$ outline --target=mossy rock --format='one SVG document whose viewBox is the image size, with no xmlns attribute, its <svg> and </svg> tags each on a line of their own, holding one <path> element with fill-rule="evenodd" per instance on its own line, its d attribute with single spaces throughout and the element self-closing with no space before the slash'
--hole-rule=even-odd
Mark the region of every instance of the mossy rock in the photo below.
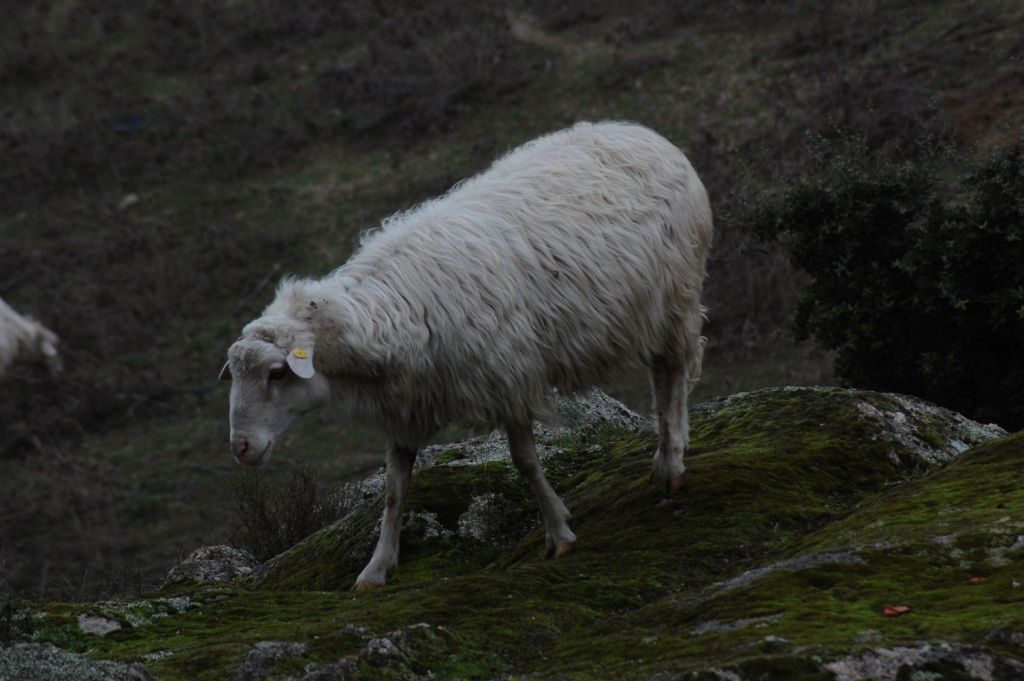
<svg viewBox="0 0 1024 681">
<path fill-rule="evenodd" d="M 189 607 L 99 635 L 80 635 L 88 657 L 144 664 L 159 679 L 230 678 L 261 641 L 300 643 L 259 678 L 490 678 L 521 675 L 543 678 L 877 678 L 880 660 L 892 663 L 880 678 L 910 678 L 916 672 L 940 675 L 921 678 L 1016 678 L 1024 647 L 1024 433 L 1011 436 L 908 397 L 832 389 L 772 389 L 698 405 L 692 414 L 692 444 L 683 491 L 669 498 L 647 480 L 657 439 L 641 420 L 607 421 L 538 431 L 548 476 L 572 512 L 578 548 L 558 561 L 543 561 L 543 529 L 527 487 L 487 438 L 446 445 L 426 457 L 414 476 L 399 567 L 388 586 L 357 594 L 347 591 L 375 542 L 380 504 L 376 497 L 271 562 L 258 579 L 219 586 L 178 584 L 153 597 L 188 597 Z M 38 608 L 48 619 L 72 627 L 81 613 L 112 613 L 89 605 L 52 604 Z M 886 606 L 909 606 L 901 617 L 884 617 Z"/>
</svg>

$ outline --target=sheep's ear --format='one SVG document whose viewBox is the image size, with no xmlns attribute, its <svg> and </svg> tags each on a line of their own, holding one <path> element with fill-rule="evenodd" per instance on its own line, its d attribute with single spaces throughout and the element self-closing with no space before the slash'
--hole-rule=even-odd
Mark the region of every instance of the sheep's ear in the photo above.
<svg viewBox="0 0 1024 681">
<path fill-rule="evenodd" d="M 287 364 L 296 375 L 307 380 L 315 374 L 313 363 L 313 349 L 304 347 L 295 347 L 288 355 L 287 360 Z"/>
<path fill-rule="evenodd" d="M 232 376 L 229 366 L 229 362 L 226 362 L 219 374 L 218 379 L 222 381 L 231 380 Z"/>
</svg>

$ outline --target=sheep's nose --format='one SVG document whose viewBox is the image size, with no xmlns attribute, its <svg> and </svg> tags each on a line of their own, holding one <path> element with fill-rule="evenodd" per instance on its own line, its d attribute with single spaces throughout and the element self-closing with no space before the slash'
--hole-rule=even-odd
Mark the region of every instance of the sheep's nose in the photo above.
<svg viewBox="0 0 1024 681">
<path fill-rule="evenodd" d="M 247 452 L 249 444 L 247 440 L 243 438 L 235 438 L 231 440 L 231 447 L 235 457 L 240 459 Z"/>
</svg>

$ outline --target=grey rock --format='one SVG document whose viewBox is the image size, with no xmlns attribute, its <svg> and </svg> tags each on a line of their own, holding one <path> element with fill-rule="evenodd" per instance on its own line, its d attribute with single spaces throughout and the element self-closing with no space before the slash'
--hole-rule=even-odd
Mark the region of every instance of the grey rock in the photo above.
<svg viewBox="0 0 1024 681">
<path fill-rule="evenodd" d="M 747 618 L 742 618 L 727 622 L 723 622 L 713 619 L 699 624 L 691 630 L 691 634 L 696 636 L 712 633 L 724 633 L 759 624 L 773 623 L 779 621 L 782 617 L 783 613 L 777 613 L 771 615 Z"/>
<path fill-rule="evenodd" d="M 148 662 L 152 662 L 157 661 L 171 657 L 174 655 L 173 651 L 165 649 L 152 652 L 142 655 L 142 659 Z"/>
<path fill-rule="evenodd" d="M 347 656 L 323 667 L 312 667 L 307 669 L 305 674 L 297 679 L 297 681 L 349 681 L 356 678 L 358 661 L 358 656 Z"/>
<path fill-rule="evenodd" d="M 264 641 L 254 644 L 242 662 L 236 669 L 232 677 L 232 681 L 262 681 L 268 677 L 279 663 L 287 658 L 300 656 L 308 652 L 308 646 L 303 643 L 272 641 Z"/>
<path fill-rule="evenodd" d="M 371 639 L 358 654 L 344 657 L 328 665 L 321 667 L 309 666 L 304 675 L 296 681 L 347 681 L 354 678 L 361 661 L 376 669 L 387 670 L 391 673 L 384 678 L 422 678 L 409 667 L 410 645 L 414 637 L 428 637 L 433 641 L 436 634 L 443 632 L 443 628 L 437 628 L 425 623 L 418 623 Z M 430 674 L 425 678 L 435 678 Z"/>
<path fill-rule="evenodd" d="M 791 643 L 786 638 L 774 635 L 768 635 L 763 638 L 760 646 L 763 651 L 768 652 L 777 652 Z"/>
<path fill-rule="evenodd" d="M 883 395 L 894 404 L 893 408 L 881 408 L 864 399 L 858 406 L 864 419 L 878 421 L 889 437 L 914 452 L 915 456 L 928 464 L 944 464 L 951 461 L 968 448 L 1007 434 L 1005 430 L 994 424 L 980 424 L 950 410 L 942 408 L 915 397 L 890 393 Z M 938 431 L 930 431 L 930 425 L 942 424 Z"/>
<path fill-rule="evenodd" d="M 135 600 L 109 601 L 102 601 L 89 604 L 91 612 L 80 615 L 78 622 L 83 633 L 96 633 L 101 635 L 99 629 L 104 627 L 108 628 L 107 633 L 121 626 L 139 627 L 158 619 L 197 608 L 201 605 L 187 596 L 172 596 L 172 597 Z M 87 631 L 84 626 L 93 626 L 97 631 Z"/>
<path fill-rule="evenodd" d="M 346 623 L 341 629 L 342 632 L 364 635 L 368 633 L 368 628 L 364 626 L 352 623 Z"/>
<path fill-rule="evenodd" d="M 853 641 L 859 644 L 870 643 L 876 643 L 884 640 L 885 636 L 880 631 L 873 629 L 866 629 L 857 633 Z"/>
<path fill-rule="evenodd" d="M 387 637 L 378 637 L 370 640 L 365 649 L 367 654 L 372 657 L 389 657 L 401 654 L 400 650 L 394 641 Z"/>
<path fill-rule="evenodd" d="M 733 672 L 717 668 L 712 668 L 710 672 L 723 681 L 741 681 L 741 677 L 737 674 Z"/>
<path fill-rule="evenodd" d="M 747 571 L 719 585 L 720 592 L 728 591 L 749 586 L 760 579 L 778 570 L 798 571 L 829 563 L 850 565 L 865 563 L 864 559 L 853 551 L 829 551 L 816 554 L 789 559 Z"/>
<path fill-rule="evenodd" d="M 647 678 L 647 681 L 737 681 L 745 681 L 743 676 L 731 669 L 727 669 L 718 667 L 697 670 L 689 672 L 667 672 L 669 671 L 656 672 Z"/>
<path fill-rule="evenodd" d="M 202 583 L 233 580 L 251 575 L 260 564 L 250 553 L 225 545 L 204 546 L 193 551 L 187 559 L 169 571 L 164 585 L 188 581 Z"/>
<path fill-rule="evenodd" d="M 472 497 L 469 507 L 459 517 L 457 523 L 457 534 L 464 539 L 469 539 L 504 549 L 509 548 L 523 535 L 541 524 L 540 515 L 524 520 L 519 519 L 509 511 L 514 507 L 514 502 L 504 495 L 490 492 Z"/>
<path fill-rule="evenodd" d="M 593 389 L 587 393 L 571 397 L 555 394 L 552 403 L 553 408 L 547 419 L 534 423 L 538 457 L 542 462 L 560 450 L 558 441 L 569 435 L 583 433 L 606 427 L 617 427 L 636 431 L 653 429 L 652 420 L 639 415 L 599 390 Z M 489 434 L 453 443 L 429 446 L 419 451 L 414 468 L 419 469 L 435 465 L 460 466 L 477 465 L 493 461 L 511 461 L 505 434 L 499 430 Z M 383 493 L 384 481 L 384 468 L 358 484 L 360 495 L 364 498 L 373 498 Z M 444 463 L 437 463 L 442 454 L 449 454 Z"/>
<path fill-rule="evenodd" d="M 565 397 L 556 395 L 554 406 L 557 413 L 557 419 L 554 430 L 587 431 L 612 426 L 638 431 L 653 428 L 653 423 L 649 418 L 636 414 L 621 403 L 597 389 L 593 389 L 577 397 Z"/>
<path fill-rule="evenodd" d="M 17 643 L 0 647 L 0 678 L 4 681 L 156 681 L 142 665 L 89 659 L 47 643 Z"/>
<path fill-rule="evenodd" d="M 994 424 L 980 424 L 958 413 L 935 405 L 915 397 L 892 393 L 876 393 L 868 391 L 827 387 L 788 386 L 758 390 L 758 394 L 803 392 L 824 396 L 832 394 L 844 394 L 857 398 L 862 420 L 874 422 L 884 434 L 879 436 L 891 442 L 904 452 L 909 451 L 918 462 L 928 466 L 948 463 L 965 450 L 1006 434 L 1005 430 Z M 752 393 L 745 392 L 695 405 L 692 412 L 710 416 L 736 402 L 748 398 Z M 889 454 L 895 464 L 900 458 L 895 450 Z"/>
<path fill-rule="evenodd" d="M 999 628 L 990 633 L 986 638 L 986 641 L 994 641 L 1024 649 L 1024 632 L 1013 631 L 1005 628 Z"/>
<path fill-rule="evenodd" d="M 916 646 L 902 646 L 887 648 L 876 648 L 824 664 L 825 669 L 834 673 L 837 681 L 894 681 L 903 668 L 912 671 L 916 667 L 935 662 L 952 662 L 961 665 L 972 678 L 982 681 L 999 681 L 1024 678 L 1024 663 L 1012 658 L 999 655 L 983 647 L 941 642 L 937 643 L 923 643 Z"/>
<path fill-rule="evenodd" d="M 409 532 L 414 535 L 429 539 L 443 539 L 451 537 L 454 533 L 446 528 L 441 522 L 437 513 L 426 511 L 422 512 L 410 511 L 405 514 L 403 521 L 403 532 Z"/>
<path fill-rule="evenodd" d="M 86 614 L 80 614 L 78 620 L 78 624 L 80 629 L 83 633 L 97 635 L 102 637 L 113 631 L 121 630 L 122 626 L 117 620 L 109 619 L 104 617 Z"/>
</svg>

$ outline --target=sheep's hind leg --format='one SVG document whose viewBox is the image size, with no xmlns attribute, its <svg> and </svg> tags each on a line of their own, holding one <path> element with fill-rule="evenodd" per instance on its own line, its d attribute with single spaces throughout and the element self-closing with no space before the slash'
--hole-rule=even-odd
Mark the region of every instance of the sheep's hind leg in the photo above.
<svg viewBox="0 0 1024 681">
<path fill-rule="evenodd" d="M 576 537 L 569 526 L 570 513 L 544 476 L 536 451 L 534 436 L 530 425 L 507 428 L 508 439 L 513 463 L 529 484 L 539 503 L 546 530 L 546 558 L 557 558 L 569 552 L 575 544 Z"/>
<path fill-rule="evenodd" d="M 666 495 L 678 491 L 683 484 L 684 462 L 684 455 L 688 447 L 688 425 L 687 396 L 690 388 L 687 368 L 672 362 L 657 359 L 652 366 L 651 371 L 656 406 L 659 447 L 654 456 L 651 481 L 664 482 Z"/>
<path fill-rule="evenodd" d="M 390 444 L 386 455 L 385 498 L 380 537 L 370 561 L 357 578 L 353 590 L 363 590 L 383 585 L 397 565 L 399 542 L 404 504 L 410 484 L 413 467 L 417 450 Z"/>
</svg>

